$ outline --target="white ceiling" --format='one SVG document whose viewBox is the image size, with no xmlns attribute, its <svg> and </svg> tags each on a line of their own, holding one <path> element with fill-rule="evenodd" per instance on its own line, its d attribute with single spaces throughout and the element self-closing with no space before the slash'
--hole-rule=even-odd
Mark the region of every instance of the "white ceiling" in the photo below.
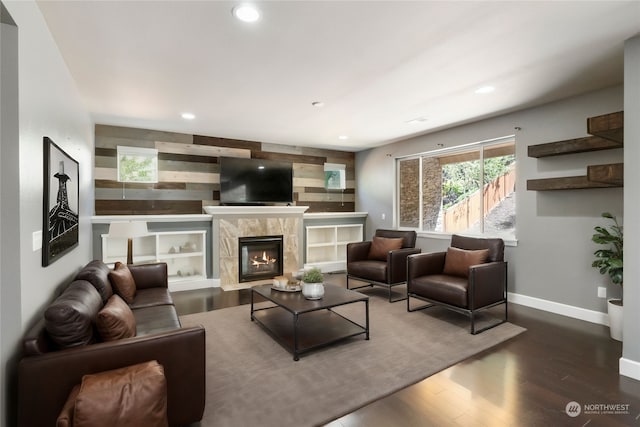
<svg viewBox="0 0 640 427">
<path fill-rule="evenodd" d="M 624 40 L 640 32 L 640 1 L 433 2 L 429 1 L 255 1 L 263 16 L 253 25 L 236 20 L 230 12 L 239 1 L 39 1 L 40 8 L 96 123 L 277 143 L 359 151 L 415 135 L 622 83 Z M 485 95 L 474 94 L 476 88 L 493 84 L 495 92 Z M 186 111 L 196 114 L 196 119 L 188 122 L 179 116 Z M 406 123 L 420 116 L 428 120 L 417 124 Z M 310 106 L 313 101 L 324 101 L 324 108 Z M 349 135 L 349 140 L 339 140 L 338 135 Z"/>
</svg>

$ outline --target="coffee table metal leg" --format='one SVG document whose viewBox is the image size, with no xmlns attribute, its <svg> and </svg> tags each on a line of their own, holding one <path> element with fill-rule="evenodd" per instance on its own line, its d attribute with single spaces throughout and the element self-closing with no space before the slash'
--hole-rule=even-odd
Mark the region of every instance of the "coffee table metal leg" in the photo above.
<svg viewBox="0 0 640 427">
<path fill-rule="evenodd" d="M 366 332 L 365 337 L 366 340 L 369 340 L 369 303 L 368 299 L 364 301 L 365 303 L 365 307 L 366 319 L 365 328 Z"/>
<path fill-rule="evenodd" d="M 298 349 L 298 314 L 296 313 L 293 320 L 294 324 L 293 326 L 294 328 L 293 335 L 294 333 L 294 339 L 293 358 L 294 362 L 299 360 Z"/>
<path fill-rule="evenodd" d="M 251 295 L 250 299 L 251 303 L 251 308 L 250 315 L 251 321 L 254 321 L 254 314 L 253 316 L 254 310 L 254 294 L 253 290 L 251 290 L 250 295 Z"/>
</svg>

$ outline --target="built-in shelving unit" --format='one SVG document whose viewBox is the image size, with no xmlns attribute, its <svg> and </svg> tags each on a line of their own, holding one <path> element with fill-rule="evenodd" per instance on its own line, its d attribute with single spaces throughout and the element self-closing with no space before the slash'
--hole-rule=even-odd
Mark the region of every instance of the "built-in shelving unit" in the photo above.
<svg viewBox="0 0 640 427">
<path fill-rule="evenodd" d="M 173 288 L 178 288 L 181 282 L 201 281 L 206 279 L 206 246 L 205 242 L 206 230 L 195 230 L 191 231 L 180 231 L 152 232 L 145 236 L 133 239 L 133 260 L 134 264 L 150 262 L 166 262 L 168 267 L 169 281 Z M 106 234 L 102 234 L 102 261 L 111 266 L 117 261 L 126 262 L 127 252 L 127 239 L 110 237 Z"/>
<path fill-rule="evenodd" d="M 588 118 L 587 123 L 588 132 L 591 136 L 530 146 L 528 148 L 528 156 L 538 158 L 618 148 L 623 148 L 623 125 L 624 121 L 623 112 L 619 112 Z M 616 164 L 594 165 L 587 166 L 587 176 L 576 176 L 527 180 L 527 190 L 539 191 L 577 189 L 623 187 L 623 163 Z"/>
<path fill-rule="evenodd" d="M 337 271 L 346 269 L 346 247 L 348 243 L 363 241 L 363 224 L 338 224 L 331 225 L 306 226 L 306 260 L 305 267 L 313 266 L 318 267 L 324 272 Z"/>
</svg>

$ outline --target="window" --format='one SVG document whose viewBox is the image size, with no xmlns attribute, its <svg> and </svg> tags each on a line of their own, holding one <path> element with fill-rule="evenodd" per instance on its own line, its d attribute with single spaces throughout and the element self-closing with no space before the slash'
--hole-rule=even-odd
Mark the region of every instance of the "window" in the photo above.
<svg viewBox="0 0 640 427">
<path fill-rule="evenodd" d="M 439 150 L 397 159 L 397 215 L 399 227 L 412 228 L 422 231 L 449 233 L 464 232 L 470 234 L 515 235 L 515 142 L 512 136 L 486 142 L 470 144 L 450 149 Z"/>
<path fill-rule="evenodd" d="M 157 149 L 135 147 L 117 146 L 117 172 L 118 182 L 153 183 L 158 182 L 158 160 L 157 162 L 158 153 Z"/>
</svg>

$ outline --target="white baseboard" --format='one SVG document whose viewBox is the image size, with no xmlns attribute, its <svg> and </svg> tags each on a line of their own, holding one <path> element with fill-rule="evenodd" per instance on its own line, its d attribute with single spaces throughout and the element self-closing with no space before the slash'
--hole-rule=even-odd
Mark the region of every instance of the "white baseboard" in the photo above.
<svg viewBox="0 0 640 427">
<path fill-rule="evenodd" d="M 604 313 L 550 301 L 542 299 L 514 293 L 508 293 L 508 301 L 530 307 L 546 311 L 589 322 L 609 326 L 608 314 Z"/>
<path fill-rule="evenodd" d="M 619 361 L 619 371 L 620 375 L 623 375 L 632 378 L 636 380 L 640 380 L 640 362 L 635 361 L 622 357 Z"/>
</svg>

